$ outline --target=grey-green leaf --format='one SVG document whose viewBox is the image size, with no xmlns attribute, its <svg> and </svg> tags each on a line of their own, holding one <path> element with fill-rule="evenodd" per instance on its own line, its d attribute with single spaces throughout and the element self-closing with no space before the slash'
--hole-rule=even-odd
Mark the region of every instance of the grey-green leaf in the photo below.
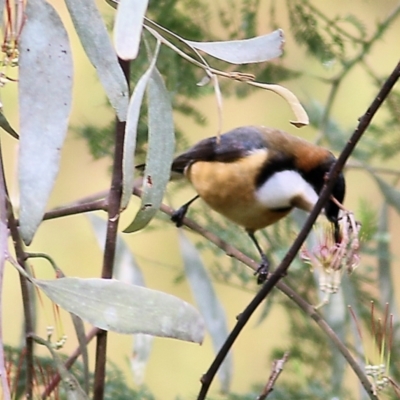
<svg viewBox="0 0 400 400">
<path fill-rule="evenodd" d="M 128 84 L 119 63 L 105 24 L 97 8 L 94 0 L 65 0 L 67 6 L 72 20 L 82 45 L 90 61 L 96 69 L 100 81 L 112 106 L 115 110 L 119 120 L 126 121 L 129 98 Z"/>
<path fill-rule="evenodd" d="M 5 4 L 5 0 L 0 0 L 0 21 L 3 21 L 3 16 Z"/>
<path fill-rule="evenodd" d="M 170 177 L 170 172 L 175 146 L 174 127 L 171 103 L 168 92 L 161 76 L 156 67 L 152 73 L 149 82 L 149 89 L 148 93 L 149 103 L 148 117 L 149 133 L 149 143 L 143 182 L 143 192 L 140 210 L 139 210 L 131 224 L 123 232 L 133 232 L 144 228 L 154 216 L 160 207 L 166 187 Z"/>
<path fill-rule="evenodd" d="M 121 0 L 118 5 L 114 29 L 114 39 L 116 51 L 118 55 L 121 59 L 128 60 L 136 59 L 139 49 L 144 17 L 147 9 L 148 0 Z"/>
<path fill-rule="evenodd" d="M 75 314 L 84 320 L 99 328 L 126 334 L 143 333 L 155 336 L 166 337 L 201 343 L 204 336 L 204 323 L 202 318 L 194 307 L 172 295 L 139 286 L 131 285 L 112 279 L 91 278 L 87 279 L 73 278 L 62 278 L 54 280 L 44 280 L 32 279 L 33 283 L 37 286 L 53 301 L 66 310 Z"/>
<path fill-rule="evenodd" d="M 391 186 L 378 176 L 374 174 L 371 174 L 377 183 L 387 202 L 395 208 L 398 213 L 400 213 L 400 191 Z"/>
<path fill-rule="evenodd" d="M 19 139 L 19 135 L 18 134 L 12 127 L 9 123 L 4 114 L 1 110 L 0 112 L 0 127 L 3 129 L 13 137 L 16 139 Z"/>
<path fill-rule="evenodd" d="M 242 64 L 263 62 L 278 57 L 282 54 L 282 48 L 284 44 L 283 30 L 279 29 L 269 34 L 243 40 L 208 42 L 197 42 L 185 40 L 187 43 L 195 48 L 204 52 L 214 57 L 233 64 Z"/>
<path fill-rule="evenodd" d="M 387 240 L 389 229 L 389 219 L 387 202 L 385 202 L 382 207 L 379 218 L 377 241 L 378 273 L 378 277 L 380 292 L 381 304 L 385 304 L 388 303 L 393 314 L 397 315 L 397 308 L 395 298 L 396 288 L 395 290 L 394 284 L 395 280 L 392 271 L 390 244 L 389 240 Z"/>
<path fill-rule="evenodd" d="M 121 208 L 124 209 L 128 204 L 131 197 L 134 183 L 134 174 L 135 170 L 134 159 L 136 144 L 137 130 L 141 107 L 145 91 L 156 63 L 160 47 L 160 42 L 157 42 L 157 46 L 152 60 L 146 72 L 141 77 L 136 85 L 129 104 L 127 121 L 125 131 L 125 136 L 123 154 L 123 161 L 122 165 L 123 171 L 123 183 L 121 204 Z"/>
<path fill-rule="evenodd" d="M 53 7 L 44 0 L 30 0 L 27 4 L 25 12 L 26 17 L 20 37 L 19 84 L 20 140 L 18 173 L 20 194 L 20 228 L 22 237 L 26 244 L 30 243 L 42 219 L 48 199 L 53 187 L 59 169 L 60 153 L 67 132 L 72 96 L 72 85 L 73 67 L 70 47 L 67 33 L 60 18 Z"/>
<path fill-rule="evenodd" d="M 184 264 L 186 277 L 190 285 L 193 296 L 199 309 L 205 320 L 206 327 L 211 336 L 213 344 L 214 350 L 217 354 L 229 334 L 225 312 L 215 292 L 209 276 L 194 245 L 188 239 L 180 229 L 179 234 L 179 240 L 180 248 Z M 218 375 L 221 382 L 222 391 L 228 392 L 232 376 L 233 368 L 232 356 L 230 352 L 218 371 Z"/>
</svg>

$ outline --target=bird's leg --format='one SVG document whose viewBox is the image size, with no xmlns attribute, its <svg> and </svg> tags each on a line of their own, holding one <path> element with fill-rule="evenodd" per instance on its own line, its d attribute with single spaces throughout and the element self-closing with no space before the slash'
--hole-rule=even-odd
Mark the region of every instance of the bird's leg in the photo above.
<svg viewBox="0 0 400 400">
<path fill-rule="evenodd" d="M 259 267 L 255 273 L 256 276 L 257 274 L 257 283 L 260 284 L 264 283 L 266 281 L 269 269 L 270 264 L 268 259 L 266 255 L 259 244 L 255 236 L 254 232 L 250 231 L 247 232 L 247 233 L 255 245 L 261 257 L 261 261 Z"/>
<path fill-rule="evenodd" d="M 197 195 L 196 196 L 182 206 L 172 214 L 171 219 L 175 224 L 178 227 L 182 226 L 183 222 L 183 218 L 184 218 L 187 212 L 190 205 L 201 196 Z"/>
</svg>

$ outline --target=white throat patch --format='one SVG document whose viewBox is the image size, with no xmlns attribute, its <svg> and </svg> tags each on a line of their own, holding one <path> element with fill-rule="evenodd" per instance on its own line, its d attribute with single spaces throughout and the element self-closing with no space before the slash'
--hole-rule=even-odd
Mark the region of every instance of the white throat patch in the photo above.
<svg viewBox="0 0 400 400">
<path fill-rule="evenodd" d="M 306 211 L 310 211 L 318 199 L 318 196 L 314 189 L 297 171 L 290 170 L 274 173 L 264 184 L 260 186 L 256 192 L 256 198 L 260 203 L 269 209 L 278 209 L 290 207 L 298 207 Z"/>
</svg>

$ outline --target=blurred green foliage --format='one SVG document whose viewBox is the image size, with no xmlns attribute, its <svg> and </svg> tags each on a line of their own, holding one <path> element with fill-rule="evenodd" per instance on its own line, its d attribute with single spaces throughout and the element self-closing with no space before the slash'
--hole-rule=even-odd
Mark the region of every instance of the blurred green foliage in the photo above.
<svg viewBox="0 0 400 400">
<path fill-rule="evenodd" d="M 134 390 L 127 384 L 126 379 L 122 371 L 113 363 L 109 362 L 107 368 L 104 400 L 124 400 L 128 399 L 137 400 L 155 400 L 146 387 L 142 387 L 138 390 Z M 9 373 L 10 386 L 12 398 L 16 400 L 25 398 L 26 366 L 24 362 L 24 349 L 17 347 L 6 346 L 4 348 L 6 364 L 10 366 Z M 40 394 L 43 389 L 51 380 L 56 375 L 57 371 L 53 359 L 45 356 L 35 356 L 34 362 L 35 390 L 35 398 L 41 398 Z M 84 371 L 81 361 L 76 361 L 71 368 L 71 372 L 77 380 L 80 386 L 84 388 Z M 49 399 L 62 400 L 70 398 L 66 392 L 62 384 L 59 384 L 55 389 L 47 398 Z M 60 357 L 65 363 L 67 356 L 61 353 Z M 93 374 L 90 377 L 90 387 L 92 387 L 93 379 Z"/>
</svg>

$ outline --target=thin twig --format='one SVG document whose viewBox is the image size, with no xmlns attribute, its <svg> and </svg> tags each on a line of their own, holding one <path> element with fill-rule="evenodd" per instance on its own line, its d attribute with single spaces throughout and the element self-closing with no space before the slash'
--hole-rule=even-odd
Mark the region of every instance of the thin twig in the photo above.
<svg viewBox="0 0 400 400">
<path fill-rule="evenodd" d="M 218 369 L 238 336 L 254 312 L 271 291 L 280 279 L 285 276 L 290 265 L 306 238 L 323 207 L 328 200 L 335 182 L 346 161 L 350 156 L 356 145 L 369 125 L 371 120 L 397 81 L 400 76 L 400 62 L 399 62 L 364 115 L 360 119 L 357 127 L 336 162 L 332 167 L 327 181 L 321 193 L 319 198 L 298 236 L 277 269 L 269 278 L 239 318 L 236 325 L 220 350 L 207 372 L 202 379 L 202 386 L 197 400 L 203 400 L 205 397 Z M 372 400 L 377 398 L 372 392 L 370 382 L 361 382 Z"/>
<path fill-rule="evenodd" d="M 31 294 L 29 288 L 29 284 L 27 278 L 21 273 L 19 274 L 24 313 L 24 325 L 26 354 L 26 386 L 25 391 L 26 399 L 31 400 L 33 397 L 34 362 L 33 361 L 33 339 L 27 335 L 34 331 L 33 315 Z M 26 271 L 27 269 L 24 248 L 13 211 L 12 205 L 9 199 L 7 186 L 6 185 L 4 171 L 3 158 L 0 150 L 0 165 L 2 185 L 5 191 L 5 197 L 3 200 L 6 202 L 8 225 L 11 235 L 18 264 Z M 7 256 L 7 246 L 3 249 Z"/>
<path fill-rule="evenodd" d="M 272 367 L 271 373 L 267 383 L 264 388 L 261 394 L 255 399 L 258 400 L 265 400 L 272 391 L 275 384 L 283 369 L 283 367 L 287 360 L 289 356 L 289 352 L 285 352 L 282 358 L 277 360 L 274 360 Z"/>
<path fill-rule="evenodd" d="M 58 218 L 66 216 L 75 215 L 92 211 L 102 210 L 106 211 L 108 206 L 107 202 L 103 197 L 101 199 L 89 202 L 83 203 L 79 203 L 56 208 L 45 213 L 43 220 L 49 220 Z"/>
</svg>

